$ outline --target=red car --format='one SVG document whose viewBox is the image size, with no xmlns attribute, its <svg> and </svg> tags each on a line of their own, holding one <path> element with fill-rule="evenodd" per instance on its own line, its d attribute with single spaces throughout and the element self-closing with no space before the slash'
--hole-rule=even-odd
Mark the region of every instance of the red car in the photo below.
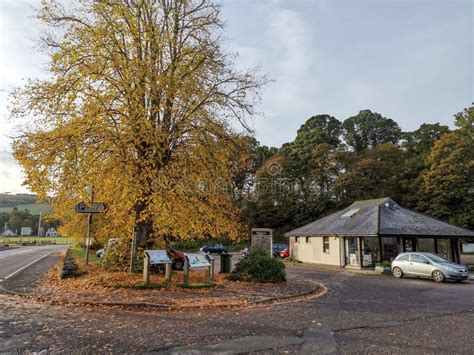
<svg viewBox="0 0 474 355">
<path fill-rule="evenodd" d="M 172 268 L 176 270 L 182 270 L 184 267 L 185 257 L 184 253 L 172 248 L 169 248 L 169 253 L 172 260 Z"/>
<path fill-rule="evenodd" d="M 290 251 L 289 247 L 287 247 L 280 251 L 280 254 L 279 254 L 281 258 L 285 258 L 290 256 Z"/>
</svg>

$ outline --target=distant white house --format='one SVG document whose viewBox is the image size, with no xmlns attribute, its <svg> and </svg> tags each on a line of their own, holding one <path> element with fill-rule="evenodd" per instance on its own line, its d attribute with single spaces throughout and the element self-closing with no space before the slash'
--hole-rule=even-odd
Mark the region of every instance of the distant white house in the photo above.
<svg viewBox="0 0 474 355">
<path fill-rule="evenodd" d="M 33 232 L 33 229 L 30 227 L 21 227 L 20 235 L 23 236 L 31 236 Z"/>
<path fill-rule="evenodd" d="M 14 236 L 16 235 L 14 232 L 7 228 L 7 229 L 4 230 L 1 235 L 3 236 L 1 237 L 5 237 Z"/>
<path fill-rule="evenodd" d="M 59 234 L 55 229 L 54 227 L 51 227 L 46 231 L 45 236 L 48 237 L 55 237 L 59 236 Z"/>
</svg>

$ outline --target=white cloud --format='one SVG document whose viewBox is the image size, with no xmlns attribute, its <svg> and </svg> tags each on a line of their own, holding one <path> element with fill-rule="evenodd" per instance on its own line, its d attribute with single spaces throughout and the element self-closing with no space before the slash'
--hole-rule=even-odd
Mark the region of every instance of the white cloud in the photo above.
<svg viewBox="0 0 474 355">
<path fill-rule="evenodd" d="M 4 151 L 0 151 L 0 193 L 7 192 L 15 193 L 19 193 L 30 192 L 25 186 L 21 186 L 24 177 L 21 170 L 19 166 L 10 153 Z"/>
</svg>

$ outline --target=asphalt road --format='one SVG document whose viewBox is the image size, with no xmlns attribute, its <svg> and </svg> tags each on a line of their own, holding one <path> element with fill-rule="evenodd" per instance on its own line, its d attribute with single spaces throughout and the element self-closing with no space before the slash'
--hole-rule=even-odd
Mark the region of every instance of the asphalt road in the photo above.
<svg viewBox="0 0 474 355">
<path fill-rule="evenodd" d="M 68 247 L 64 245 L 53 245 L 51 246 L 24 246 L 16 248 L 7 249 L 0 251 L 0 280 L 15 276 L 17 272 L 21 270 L 26 266 L 35 261 L 53 252 L 66 249 Z"/>
<path fill-rule="evenodd" d="M 347 354 L 424 354 L 429 353 L 472 354 L 474 314 L 474 283 L 435 283 L 429 280 L 409 279 L 397 279 L 385 276 L 356 275 L 348 272 L 292 268 L 288 270 L 290 278 L 313 280 L 325 284 L 329 290 L 324 296 L 306 301 L 238 311 L 210 310 L 179 312 L 128 311 L 117 308 L 79 308 L 49 305 L 21 300 L 11 296 L 0 295 L 0 352 L 12 352 L 43 351 L 55 353 L 73 352 L 164 353 L 174 354 L 189 353 L 278 353 L 319 354 L 324 353 Z M 47 258 L 35 265 L 32 269 L 51 264 Z M 28 282 L 28 271 L 15 281 Z"/>
</svg>

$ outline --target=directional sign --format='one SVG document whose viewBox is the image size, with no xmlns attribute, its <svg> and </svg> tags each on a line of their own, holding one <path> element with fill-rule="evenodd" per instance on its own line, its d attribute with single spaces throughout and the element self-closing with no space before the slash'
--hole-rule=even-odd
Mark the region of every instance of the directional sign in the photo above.
<svg viewBox="0 0 474 355">
<path fill-rule="evenodd" d="M 75 206 L 75 211 L 78 213 L 102 213 L 107 211 L 109 206 L 105 203 L 90 203 L 92 204 L 88 205 L 85 203 L 80 203 Z"/>
</svg>

